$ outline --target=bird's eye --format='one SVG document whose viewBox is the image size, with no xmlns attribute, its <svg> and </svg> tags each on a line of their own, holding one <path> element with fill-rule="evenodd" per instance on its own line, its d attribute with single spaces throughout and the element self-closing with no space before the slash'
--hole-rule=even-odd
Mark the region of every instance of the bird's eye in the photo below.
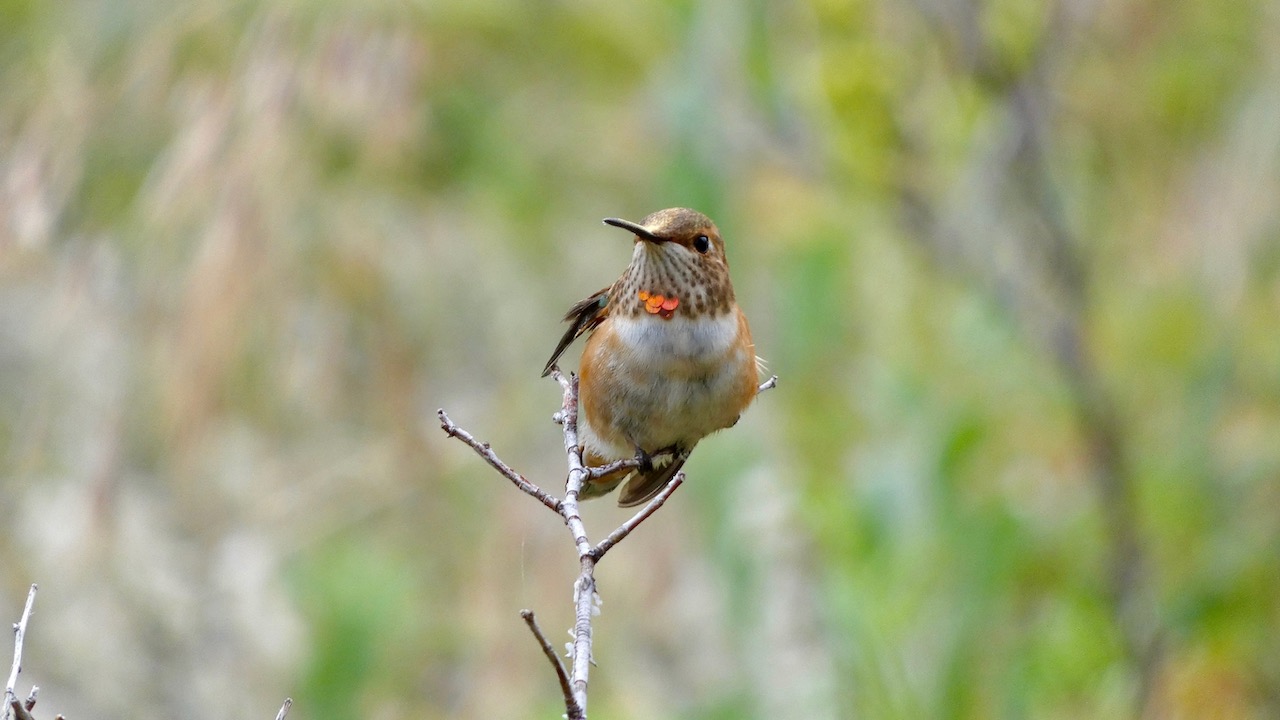
<svg viewBox="0 0 1280 720">
<path fill-rule="evenodd" d="M 700 235 L 695 238 L 693 245 L 694 249 L 700 253 L 706 254 L 710 247 L 710 241 L 707 235 Z"/>
</svg>

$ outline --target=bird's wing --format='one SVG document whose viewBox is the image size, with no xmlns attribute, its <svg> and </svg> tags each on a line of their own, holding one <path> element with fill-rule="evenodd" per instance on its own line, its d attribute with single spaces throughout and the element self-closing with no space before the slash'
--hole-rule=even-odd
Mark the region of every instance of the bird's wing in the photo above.
<svg viewBox="0 0 1280 720">
<path fill-rule="evenodd" d="M 606 287 L 572 306 L 564 318 L 570 325 L 554 350 L 544 369 L 542 376 L 547 376 L 563 352 L 575 339 L 599 325 L 608 316 L 608 304 L 610 287 Z"/>
</svg>

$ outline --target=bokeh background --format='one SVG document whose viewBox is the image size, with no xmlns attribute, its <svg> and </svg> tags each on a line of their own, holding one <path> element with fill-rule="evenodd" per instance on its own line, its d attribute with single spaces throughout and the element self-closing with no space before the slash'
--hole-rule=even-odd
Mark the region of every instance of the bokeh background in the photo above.
<svg viewBox="0 0 1280 720">
<path fill-rule="evenodd" d="M 955 0 L 669 1 L 202 2 L 0 0 L 0 615 L 17 620 L 29 582 L 40 582 L 20 686 L 41 685 L 37 717 L 269 718 L 290 694 L 295 718 L 555 718 L 564 710 L 551 672 L 516 613 L 530 606 L 558 644 L 571 623 L 572 547 L 561 524 L 437 429 L 438 406 L 548 487 L 563 480 L 557 385 L 538 376 L 569 304 L 613 280 L 630 257 L 628 238 L 599 220 L 680 205 L 707 211 L 724 230 L 738 294 L 780 388 L 761 397 L 738 426 L 701 444 L 673 501 L 603 562 L 590 709 L 601 718 L 1277 718 L 1280 705 L 1280 7 L 1268 0 Z M 588 505 L 587 526 L 603 534 L 627 514 L 603 501 Z"/>
</svg>

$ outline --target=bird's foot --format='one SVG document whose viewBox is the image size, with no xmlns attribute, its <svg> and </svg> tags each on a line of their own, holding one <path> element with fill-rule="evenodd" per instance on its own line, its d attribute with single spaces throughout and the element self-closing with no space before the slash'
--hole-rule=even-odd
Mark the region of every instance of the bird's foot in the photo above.
<svg viewBox="0 0 1280 720">
<path fill-rule="evenodd" d="M 639 465 L 639 470 L 645 474 L 652 472 L 654 468 L 652 455 L 647 452 L 642 448 L 637 445 L 635 458 Z"/>
</svg>

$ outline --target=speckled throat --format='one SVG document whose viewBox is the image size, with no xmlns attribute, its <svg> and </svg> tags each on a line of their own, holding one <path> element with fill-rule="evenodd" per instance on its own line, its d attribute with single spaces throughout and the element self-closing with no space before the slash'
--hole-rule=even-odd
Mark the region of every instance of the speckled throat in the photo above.
<svg viewBox="0 0 1280 720">
<path fill-rule="evenodd" d="M 722 255 L 716 252 L 701 254 L 675 243 L 655 244 L 641 240 L 637 242 L 632 262 L 610 290 L 611 312 L 630 317 L 642 316 L 653 311 L 646 310 L 646 297 L 678 298 L 678 305 L 663 317 L 679 316 L 693 318 L 705 315 L 718 316 L 729 312 L 736 301 L 727 265 Z"/>
</svg>

